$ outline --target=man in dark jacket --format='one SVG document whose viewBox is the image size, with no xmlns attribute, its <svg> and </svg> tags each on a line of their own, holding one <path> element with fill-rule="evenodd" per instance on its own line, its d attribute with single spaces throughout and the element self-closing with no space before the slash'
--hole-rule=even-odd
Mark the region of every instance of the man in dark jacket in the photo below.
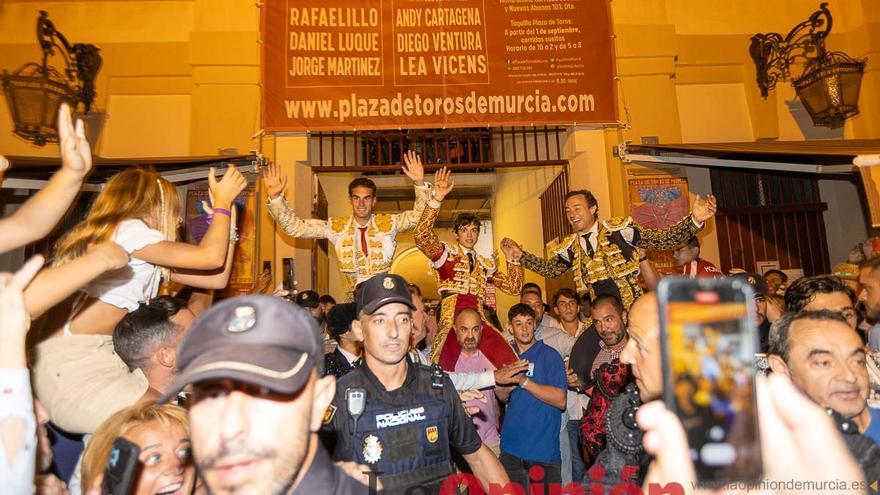
<svg viewBox="0 0 880 495">
<path fill-rule="evenodd" d="M 357 318 L 355 303 L 342 303 L 334 306 L 330 311 L 327 318 L 328 332 L 333 339 L 337 341 L 338 345 L 334 351 L 325 355 L 325 376 L 330 375 L 340 378 L 353 369 L 354 365 L 360 358 L 361 347 L 351 329 L 352 322 Z"/>
</svg>

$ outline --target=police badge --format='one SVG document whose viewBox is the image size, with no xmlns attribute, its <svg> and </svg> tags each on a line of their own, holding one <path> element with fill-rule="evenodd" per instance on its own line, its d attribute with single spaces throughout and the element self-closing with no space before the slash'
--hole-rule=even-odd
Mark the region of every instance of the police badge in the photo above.
<svg viewBox="0 0 880 495">
<path fill-rule="evenodd" d="M 235 308 L 234 313 L 227 326 L 227 331 L 231 333 L 240 333 L 249 330 L 255 326 L 256 322 L 256 311 L 254 307 L 250 306 L 240 306 Z"/>
<path fill-rule="evenodd" d="M 369 435 L 364 440 L 362 454 L 365 462 L 369 464 L 374 464 L 380 460 L 383 452 L 383 447 L 379 438 L 373 435 Z"/>
</svg>

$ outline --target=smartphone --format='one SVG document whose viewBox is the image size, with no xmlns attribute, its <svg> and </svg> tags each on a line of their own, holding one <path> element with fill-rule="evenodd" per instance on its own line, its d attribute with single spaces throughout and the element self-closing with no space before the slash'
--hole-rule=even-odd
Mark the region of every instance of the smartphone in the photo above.
<svg viewBox="0 0 880 495">
<path fill-rule="evenodd" d="M 283 258 L 283 289 L 291 291 L 294 290 L 295 273 L 294 270 L 294 258 Z"/>
<path fill-rule="evenodd" d="M 763 474 L 756 398 L 755 355 L 759 348 L 759 339 L 755 321 L 754 293 L 746 281 L 732 278 L 700 278 L 668 277 L 662 279 L 657 289 L 659 304 L 664 387 L 664 397 L 667 407 L 678 415 L 685 429 L 698 482 L 702 486 L 718 486 L 733 482 L 758 482 Z"/>
<path fill-rule="evenodd" d="M 141 464 L 139 460 L 140 447 L 122 437 L 117 437 L 112 446 L 104 472 L 102 484 L 102 495 L 130 495 L 140 473 Z"/>
<path fill-rule="evenodd" d="M 271 275 L 272 267 L 272 262 L 269 260 L 266 261 L 263 261 L 262 267 L 262 271 L 264 272 L 269 271 Z"/>
</svg>

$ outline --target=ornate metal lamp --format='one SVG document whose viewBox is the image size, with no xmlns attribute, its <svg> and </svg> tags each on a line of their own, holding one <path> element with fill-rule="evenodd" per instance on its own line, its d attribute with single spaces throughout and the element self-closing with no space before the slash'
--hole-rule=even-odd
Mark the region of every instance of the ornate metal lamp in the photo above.
<svg viewBox="0 0 880 495">
<path fill-rule="evenodd" d="M 42 64 L 27 63 L 11 73 L 3 71 L 2 79 L 4 90 L 15 127 L 15 134 L 41 147 L 48 142 L 58 142 L 56 123 L 58 108 L 62 102 L 67 101 L 75 111 L 81 101 L 87 114 L 96 96 L 95 79 L 102 62 L 98 48 L 90 44 L 70 44 L 49 19 L 47 12 L 41 10 L 37 25 L 37 38 L 43 53 Z M 55 54 L 56 48 L 65 64 L 64 71 L 60 72 L 48 64 L 48 57 Z"/>
<path fill-rule="evenodd" d="M 791 79 L 790 69 L 792 64 L 800 61 L 804 67 L 801 75 L 792 80 L 792 84 L 815 125 L 836 128 L 843 126 L 844 121 L 858 113 L 858 102 L 861 80 L 867 59 L 856 60 L 842 52 L 826 52 L 825 39 L 832 27 L 832 17 L 826 3 L 821 3 L 818 11 L 814 12 L 808 19 L 794 27 L 784 39 L 779 33 L 756 34 L 752 37 L 749 50 L 757 70 L 757 83 L 764 98 L 768 96 L 769 90 L 774 88 L 778 80 Z"/>
</svg>

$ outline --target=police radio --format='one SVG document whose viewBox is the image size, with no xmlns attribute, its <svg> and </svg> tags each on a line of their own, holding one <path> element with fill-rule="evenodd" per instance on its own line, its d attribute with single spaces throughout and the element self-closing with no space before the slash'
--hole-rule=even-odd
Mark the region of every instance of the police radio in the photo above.
<svg viewBox="0 0 880 495">
<path fill-rule="evenodd" d="M 360 416 L 365 409 L 366 393 L 364 389 L 358 388 L 346 389 L 346 402 L 348 411 L 351 416 L 356 417 Z"/>
<path fill-rule="evenodd" d="M 442 389 L 444 385 L 444 373 L 442 369 L 439 364 L 433 364 L 431 376 L 432 386 L 433 389 Z"/>
<path fill-rule="evenodd" d="M 353 419 L 354 426 L 353 431 L 355 435 L 357 431 L 357 421 L 359 417 L 364 411 L 366 403 L 366 391 L 361 388 L 348 388 L 345 393 L 346 405 L 348 413 Z"/>
</svg>

